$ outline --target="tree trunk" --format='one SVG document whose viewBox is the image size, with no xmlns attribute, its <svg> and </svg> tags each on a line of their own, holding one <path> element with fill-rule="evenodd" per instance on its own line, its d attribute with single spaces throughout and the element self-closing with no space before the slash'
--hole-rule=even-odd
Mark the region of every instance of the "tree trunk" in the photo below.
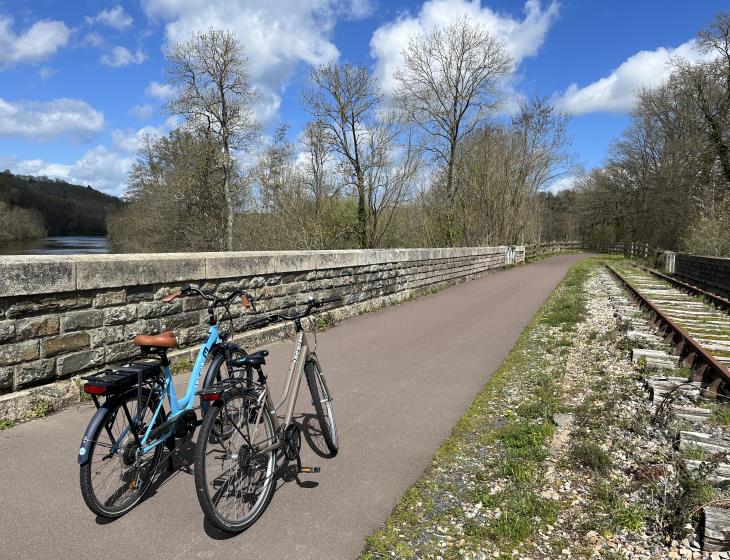
<svg viewBox="0 0 730 560">
<path fill-rule="evenodd" d="M 223 167 L 224 171 L 224 185 L 223 185 L 226 204 L 227 217 L 226 230 L 226 251 L 233 251 L 233 226 L 234 212 L 230 186 L 230 158 L 228 148 L 225 146 L 224 153 L 224 163 Z"/>
<path fill-rule="evenodd" d="M 360 248 L 364 249 L 368 247 L 367 236 L 367 216 L 365 194 L 364 176 L 361 170 L 356 171 L 357 180 L 358 202 L 357 216 L 356 233 L 360 247 Z"/>
</svg>

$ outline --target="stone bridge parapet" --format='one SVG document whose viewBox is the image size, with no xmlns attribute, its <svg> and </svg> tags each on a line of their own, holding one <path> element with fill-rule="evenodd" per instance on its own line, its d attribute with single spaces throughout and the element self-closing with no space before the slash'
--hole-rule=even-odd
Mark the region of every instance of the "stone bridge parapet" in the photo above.
<svg viewBox="0 0 730 560">
<path fill-rule="evenodd" d="M 123 360 L 135 353 L 132 336 L 174 329 L 182 351 L 193 349 L 204 338 L 207 327 L 206 302 L 199 298 L 185 298 L 166 305 L 159 300 L 184 283 L 194 284 L 209 292 L 227 293 L 241 287 L 256 294 L 260 312 L 284 311 L 313 297 L 342 296 L 340 310 L 362 311 L 364 306 L 374 307 L 476 277 L 495 269 L 524 261 L 526 248 L 501 246 L 468 248 L 204 253 L 52 256 L 13 256 L 0 258 L 0 401 L 18 391 L 62 380 Z M 245 327 L 247 318 L 236 305 L 232 311 L 237 330 Z"/>
</svg>

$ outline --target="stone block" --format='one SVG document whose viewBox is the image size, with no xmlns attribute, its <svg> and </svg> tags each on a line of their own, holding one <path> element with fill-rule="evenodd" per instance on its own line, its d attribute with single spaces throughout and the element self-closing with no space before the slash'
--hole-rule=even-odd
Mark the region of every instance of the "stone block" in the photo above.
<svg viewBox="0 0 730 560">
<path fill-rule="evenodd" d="M 0 292 L 4 297 L 65 292 L 77 290 L 75 264 L 66 257 L 58 256 L 4 256 L 0 261 Z"/>
<path fill-rule="evenodd" d="M 0 368 L 0 389 L 7 389 L 12 387 L 14 375 L 14 368 L 11 366 L 4 366 Z"/>
<path fill-rule="evenodd" d="M 59 354 L 77 351 L 89 347 L 90 341 L 90 335 L 86 332 L 78 332 L 74 333 L 64 334 L 58 336 L 47 338 L 41 341 L 41 350 L 43 357 L 51 357 Z"/>
<path fill-rule="evenodd" d="M 60 312 L 87 307 L 91 305 L 91 298 L 85 295 L 68 296 L 56 295 L 49 297 L 24 299 L 16 302 L 7 309 L 6 314 L 6 318 L 21 318 L 28 315 L 33 315 L 41 313 L 53 313 Z"/>
<path fill-rule="evenodd" d="M 155 318 L 163 316 L 171 315 L 182 312 L 182 300 L 176 300 L 170 303 L 165 303 L 161 301 L 143 302 L 138 304 L 137 309 L 137 314 L 140 319 Z"/>
<path fill-rule="evenodd" d="M 160 331 L 173 330 L 185 327 L 190 327 L 198 325 L 201 323 L 201 313 L 198 311 L 191 311 L 193 312 L 183 313 L 160 318 Z"/>
<path fill-rule="evenodd" d="M 161 253 L 150 255 L 135 254 L 125 255 L 80 255 L 75 257 L 77 290 L 86 290 L 155 284 L 165 284 L 206 277 L 205 259 L 202 255 L 194 253 L 178 254 Z"/>
<path fill-rule="evenodd" d="M 104 312 L 100 309 L 90 309 L 70 312 L 61 316 L 61 327 L 64 332 L 74 331 L 84 329 L 88 329 L 101 326 L 104 319 Z"/>
<path fill-rule="evenodd" d="M 34 338 L 58 334 L 59 330 L 59 315 L 50 315 L 48 316 L 35 317 L 23 319 L 19 319 L 16 323 L 15 331 L 17 340 L 22 340 L 30 338 Z"/>
<path fill-rule="evenodd" d="M 121 305 L 126 303 L 126 290 L 122 289 L 117 290 L 109 290 L 97 292 L 93 298 L 93 307 L 97 308 L 101 308 Z"/>
<path fill-rule="evenodd" d="M 105 361 L 110 364 L 127 359 L 139 353 L 139 348 L 130 341 L 126 341 L 124 342 L 106 346 L 106 352 Z"/>
<path fill-rule="evenodd" d="M 127 293 L 126 302 L 129 303 L 139 303 L 139 302 L 152 300 L 153 298 L 154 291 L 151 286 L 131 286 L 126 289 Z"/>
<path fill-rule="evenodd" d="M 0 321 L 0 343 L 14 338 L 15 334 L 15 321 L 9 320 Z"/>
<path fill-rule="evenodd" d="M 39 356 L 39 344 L 38 340 L 28 340 L 25 341 L 7 344 L 0 346 L 0 366 L 6 366 L 37 359 Z"/>
<path fill-rule="evenodd" d="M 24 362 L 16 366 L 15 377 L 15 388 L 17 389 L 55 377 L 55 359 L 42 359 L 29 362 Z"/>
<path fill-rule="evenodd" d="M 70 375 L 89 368 L 102 365 L 104 362 L 105 352 L 105 348 L 98 348 L 83 351 L 62 356 L 57 359 L 57 363 L 56 372 L 58 377 L 66 377 Z"/>
<path fill-rule="evenodd" d="M 137 306 L 133 304 L 123 306 L 104 309 L 104 325 L 106 326 L 123 324 L 133 322 L 137 317 Z"/>
<path fill-rule="evenodd" d="M 192 344 L 200 342 L 205 338 L 207 331 L 207 325 L 200 325 L 192 327 L 180 329 L 176 334 L 177 341 L 179 346 L 182 347 L 188 346 Z"/>
<path fill-rule="evenodd" d="M 209 302 L 202 298 L 198 297 L 188 297 L 181 300 L 183 312 L 206 309 Z"/>
<path fill-rule="evenodd" d="M 160 319 L 143 319 L 130 324 L 125 325 L 124 330 L 124 338 L 130 340 L 140 334 L 155 334 L 160 332 Z"/>
<path fill-rule="evenodd" d="M 125 339 L 125 325 L 118 325 L 116 326 L 111 326 L 94 329 L 89 331 L 91 338 L 91 346 L 95 348 L 98 347 L 102 347 L 111 344 L 124 341 Z"/>
</svg>

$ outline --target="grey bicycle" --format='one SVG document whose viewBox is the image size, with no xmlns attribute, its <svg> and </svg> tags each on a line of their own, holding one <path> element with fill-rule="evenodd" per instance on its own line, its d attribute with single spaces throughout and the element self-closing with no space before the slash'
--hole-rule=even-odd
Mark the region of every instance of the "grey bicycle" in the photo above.
<svg viewBox="0 0 730 560">
<path fill-rule="evenodd" d="M 278 403 L 274 404 L 263 368 L 268 351 L 262 350 L 236 358 L 232 364 L 239 370 L 230 377 L 199 392 L 201 400 L 210 404 L 200 429 L 195 452 L 195 482 L 198 499 L 206 517 L 213 525 L 224 532 L 237 533 L 249 528 L 264 512 L 274 493 L 278 457 L 282 456 L 287 462 L 296 461 L 298 473 L 317 473 L 319 468 L 301 466 L 301 431 L 293 416 L 302 378 L 306 378 L 321 433 L 331 458 L 337 454 L 339 441 L 332 409 L 332 397 L 316 352 L 316 345 L 310 346 L 302 322 L 313 310 L 341 299 L 335 297 L 320 300 L 310 300 L 304 311 L 290 315 L 273 314 L 249 323 L 248 328 L 255 328 L 279 320 L 294 321 L 296 339 L 282 396 Z M 276 413 L 285 409 L 283 419 Z"/>
</svg>

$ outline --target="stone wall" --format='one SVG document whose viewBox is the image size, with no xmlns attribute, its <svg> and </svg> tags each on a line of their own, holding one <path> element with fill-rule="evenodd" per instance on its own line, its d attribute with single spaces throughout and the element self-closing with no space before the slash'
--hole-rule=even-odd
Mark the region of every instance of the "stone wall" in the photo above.
<svg viewBox="0 0 730 560">
<path fill-rule="evenodd" d="M 207 331 L 206 302 L 200 298 L 185 298 L 166 305 L 159 300 L 185 283 L 197 284 L 205 291 L 225 294 L 242 287 L 256 294 L 259 312 L 284 311 L 313 297 L 341 296 L 340 310 L 438 288 L 484 274 L 493 269 L 524 261 L 525 247 L 486 247 L 451 249 L 409 249 L 300 252 L 267 252 L 127 255 L 31 256 L 0 257 L 0 400 L 26 388 L 49 384 L 125 359 L 137 351 L 131 340 L 136 334 L 147 334 L 169 329 L 175 330 L 182 351 L 196 347 Z M 233 306 L 236 330 L 244 330 L 250 315 L 241 313 L 240 306 Z"/>
<path fill-rule="evenodd" d="M 730 295 L 730 259 L 726 258 L 711 257 L 678 253 L 675 253 L 672 262 L 673 268 L 670 272 L 682 278 L 693 282 L 712 291 L 718 292 L 722 295 L 726 296 Z"/>
</svg>

